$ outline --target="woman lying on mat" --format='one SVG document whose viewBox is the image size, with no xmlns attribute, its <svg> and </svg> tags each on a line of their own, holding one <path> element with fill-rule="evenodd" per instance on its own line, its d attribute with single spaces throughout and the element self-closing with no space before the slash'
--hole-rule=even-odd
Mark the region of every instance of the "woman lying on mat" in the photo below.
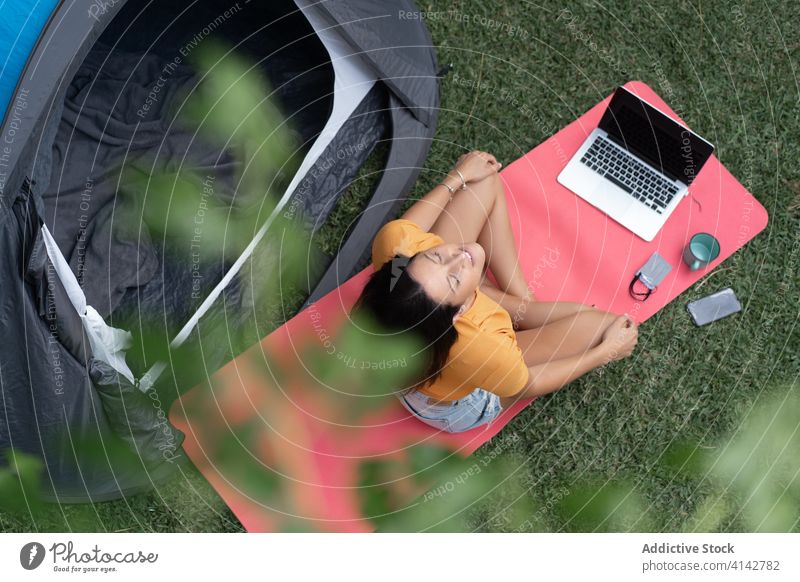
<svg viewBox="0 0 800 582">
<path fill-rule="evenodd" d="M 372 259 L 374 270 L 353 311 L 364 310 L 388 331 L 414 334 L 425 343 L 427 367 L 415 385 L 398 395 L 406 408 L 424 422 L 448 432 L 461 432 L 490 422 L 517 399 L 536 397 L 553 392 L 596 367 L 630 355 L 637 343 L 637 324 L 628 318 L 572 302 L 535 301 L 522 275 L 508 214 L 503 183 L 498 174 L 501 165 L 492 155 L 480 150 L 464 154 L 442 182 L 415 204 L 400 218 L 383 225 L 373 242 Z M 485 280 L 486 268 L 490 268 L 498 287 Z"/>
</svg>

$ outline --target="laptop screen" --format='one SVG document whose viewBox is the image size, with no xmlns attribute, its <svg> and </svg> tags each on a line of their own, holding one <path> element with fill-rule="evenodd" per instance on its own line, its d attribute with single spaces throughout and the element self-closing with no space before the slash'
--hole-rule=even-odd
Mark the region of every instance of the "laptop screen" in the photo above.
<svg viewBox="0 0 800 582">
<path fill-rule="evenodd" d="M 632 153 L 643 159 L 669 177 L 688 185 L 692 182 L 713 151 L 715 146 L 620 86 L 614 94 L 610 103 L 601 120 L 599 127 L 608 133 L 611 139 Z"/>
</svg>

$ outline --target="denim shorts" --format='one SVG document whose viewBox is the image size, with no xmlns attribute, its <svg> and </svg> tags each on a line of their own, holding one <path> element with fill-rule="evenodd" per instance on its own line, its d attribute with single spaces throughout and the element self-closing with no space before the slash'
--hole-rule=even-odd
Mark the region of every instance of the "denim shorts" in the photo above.
<svg viewBox="0 0 800 582">
<path fill-rule="evenodd" d="M 476 388 L 473 392 L 462 398 L 454 401 L 437 404 L 429 404 L 426 395 L 416 390 L 406 395 L 398 394 L 398 398 L 406 409 L 423 422 L 435 428 L 448 432 L 454 433 L 463 432 L 490 422 L 496 418 L 503 410 L 499 396 L 482 388 Z"/>
</svg>

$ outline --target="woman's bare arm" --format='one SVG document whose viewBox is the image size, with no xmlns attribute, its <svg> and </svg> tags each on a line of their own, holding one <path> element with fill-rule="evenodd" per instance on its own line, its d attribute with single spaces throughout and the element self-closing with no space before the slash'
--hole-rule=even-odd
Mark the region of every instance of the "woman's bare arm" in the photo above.
<svg viewBox="0 0 800 582">
<path fill-rule="evenodd" d="M 428 232 L 440 215 L 450 198 L 450 193 L 447 188 L 440 183 L 414 204 L 400 217 L 411 221 L 418 225 L 424 231 Z M 459 188 L 462 183 L 455 171 L 451 171 L 446 177 L 443 182 L 455 190 Z"/>
</svg>

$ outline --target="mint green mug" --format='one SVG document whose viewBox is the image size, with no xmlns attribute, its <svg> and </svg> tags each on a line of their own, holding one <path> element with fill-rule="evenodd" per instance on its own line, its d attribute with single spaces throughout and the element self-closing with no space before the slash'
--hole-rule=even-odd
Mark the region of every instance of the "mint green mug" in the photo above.
<svg viewBox="0 0 800 582">
<path fill-rule="evenodd" d="M 710 234 L 701 232 L 693 235 L 683 251 L 683 260 L 689 267 L 693 271 L 697 270 L 706 266 L 720 255 L 720 245 L 717 239 Z"/>
</svg>

